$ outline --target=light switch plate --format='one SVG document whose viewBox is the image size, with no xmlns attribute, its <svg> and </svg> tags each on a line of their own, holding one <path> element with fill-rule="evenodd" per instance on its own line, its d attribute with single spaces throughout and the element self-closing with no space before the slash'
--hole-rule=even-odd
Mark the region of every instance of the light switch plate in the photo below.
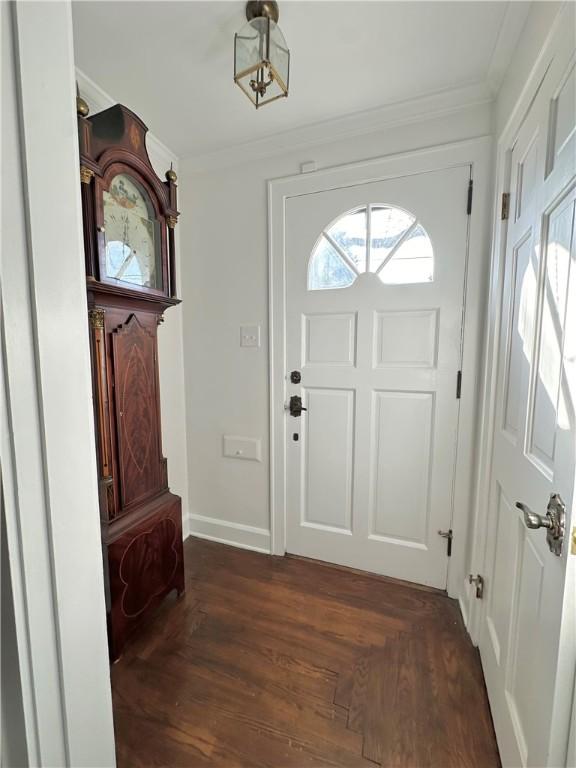
<svg viewBox="0 0 576 768">
<path fill-rule="evenodd" d="M 240 345 L 243 347 L 260 347 L 260 325 L 245 325 L 240 327 Z"/>
<path fill-rule="evenodd" d="M 260 439 L 234 436 L 223 435 L 223 453 L 225 457 L 241 459 L 246 460 L 261 461 L 261 443 Z"/>
</svg>

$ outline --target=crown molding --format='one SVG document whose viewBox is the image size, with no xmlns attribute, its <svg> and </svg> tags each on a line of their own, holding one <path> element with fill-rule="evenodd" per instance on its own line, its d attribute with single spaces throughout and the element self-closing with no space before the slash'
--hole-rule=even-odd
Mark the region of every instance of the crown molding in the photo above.
<svg viewBox="0 0 576 768">
<path fill-rule="evenodd" d="M 261 160 L 321 144 L 323 145 L 340 140 L 377 132 L 385 128 L 427 120 L 467 110 L 474 106 L 493 104 L 493 94 L 487 82 L 482 82 L 443 91 L 391 104 L 370 110 L 358 112 L 338 118 L 296 128 L 259 139 L 207 153 L 181 155 L 181 161 L 185 161 L 188 168 L 196 172 Z"/>
<path fill-rule="evenodd" d="M 149 131 L 147 135 L 147 146 L 154 160 L 168 167 L 172 162 L 178 171 L 178 160 L 185 160 L 188 168 L 195 172 L 252 162 L 320 145 L 377 132 L 390 127 L 418 122 L 461 112 L 480 105 L 490 105 L 493 101 L 493 92 L 488 82 L 481 82 L 397 102 L 374 109 L 354 113 L 333 119 L 299 127 L 255 140 L 204 153 L 178 156 Z M 116 101 L 81 70 L 76 67 L 76 77 L 81 95 L 89 105 L 92 114 L 112 106 Z"/>
<path fill-rule="evenodd" d="M 515 2 L 508 2 L 489 64 L 487 75 L 487 82 L 494 97 L 498 93 L 510 64 L 530 11 L 531 2 L 517 1 Z"/>
<path fill-rule="evenodd" d="M 95 114 L 114 105 L 118 102 L 76 66 L 75 71 L 76 79 L 80 93 L 87 103 L 90 109 L 90 114 Z M 156 166 L 160 165 L 163 167 L 154 169 L 163 178 L 164 172 L 173 164 L 178 171 L 178 157 L 152 133 L 148 132 L 146 138 L 147 149 L 151 158 L 151 162 Z"/>
</svg>

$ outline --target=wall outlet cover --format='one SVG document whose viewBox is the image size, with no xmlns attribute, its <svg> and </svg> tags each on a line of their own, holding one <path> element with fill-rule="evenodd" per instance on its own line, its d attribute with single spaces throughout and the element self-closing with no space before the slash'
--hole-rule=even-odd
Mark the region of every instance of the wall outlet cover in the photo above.
<svg viewBox="0 0 576 768">
<path fill-rule="evenodd" d="M 246 460 L 261 461 L 261 440 L 256 438 L 252 438 L 236 436 L 223 435 L 223 455 L 226 457 Z"/>
</svg>

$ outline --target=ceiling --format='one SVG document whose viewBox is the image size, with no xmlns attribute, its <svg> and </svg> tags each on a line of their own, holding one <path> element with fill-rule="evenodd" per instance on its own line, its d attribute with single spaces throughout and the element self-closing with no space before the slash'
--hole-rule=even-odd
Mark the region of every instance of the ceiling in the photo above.
<svg viewBox="0 0 576 768">
<path fill-rule="evenodd" d="M 529 3 L 503 2 L 415 2 L 280 0 L 280 26 L 291 50 L 290 96 L 256 111 L 233 81 L 233 36 L 245 21 L 244 3 L 225 0 L 96 2 L 83 0 L 73 3 L 75 56 L 78 68 L 115 99 L 139 113 L 154 134 L 179 156 L 206 154 L 318 122 L 457 87 L 486 82 L 494 91 L 512 55 Z"/>
</svg>

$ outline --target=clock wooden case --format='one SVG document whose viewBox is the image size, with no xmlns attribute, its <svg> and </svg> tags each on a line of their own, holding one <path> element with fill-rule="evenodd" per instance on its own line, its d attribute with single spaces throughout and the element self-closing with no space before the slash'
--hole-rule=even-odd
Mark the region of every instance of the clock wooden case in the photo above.
<svg viewBox="0 0 576 768">
<path fill-rule="evenodd" d="M 168 490 L 167 461 L 162 455 L 157 342 L 157 330 L 166 309 L 178 303 L 176 292 L 174 229 L 178 218 L 176 175 L 171 169 L 163 182 L 156 174 L 146 152 L 146 125 L 127 108 L 119 104 L 89 118 L 84 104 L 80 100 L 78 120 L 85 259 L 97 446 L 98 477 L 110 653 L 113 660 L 119 657 L 126 642 L 170 591 L 184 592 L 181 499 Z"/>
</svg>

